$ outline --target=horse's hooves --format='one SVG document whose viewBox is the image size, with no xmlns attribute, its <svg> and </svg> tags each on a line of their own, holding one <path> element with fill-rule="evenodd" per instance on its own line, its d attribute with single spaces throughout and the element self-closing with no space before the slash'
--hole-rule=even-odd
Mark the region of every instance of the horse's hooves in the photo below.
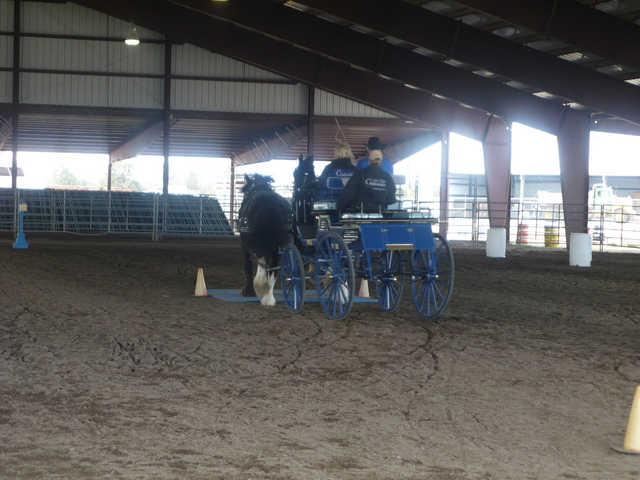
<svg viewBox="0 0 640 480">
<path fill-rule="evenodd" d="M 242 296 L 245 297 L 255 297 L 257 296 L 254 290 L 251 290 L 243 289 L 241 293 Z"/>
<path fill-rule="evenodd" d="M 261 300 L 261 304 L 265 306 L 275 306 L 276 304 L 276 300 L 272 295 L 269 299 L 269 297 L 263 297 Z"/>
</svg>

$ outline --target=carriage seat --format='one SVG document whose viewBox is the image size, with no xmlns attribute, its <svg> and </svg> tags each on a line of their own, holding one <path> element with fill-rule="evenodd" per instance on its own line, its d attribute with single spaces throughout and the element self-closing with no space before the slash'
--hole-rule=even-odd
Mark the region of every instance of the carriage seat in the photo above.
<svg viewBox="0 0 640 480">
<path fill-rule="evenodd" d="M 418 211 L 410 211 L 404 208 L 403 204 L 401 187 L 395 196 L 399 199 L 396 203 L 390 205 L 385 209 L 378 212 L 348 211 L 341 214 L 341 220 L 352 220 L 391 219 L 395 220 L 416 219 L 432 219 L 434 218 L 428 208 Z M 393 178 L 397 188 L 406 183 L 406 176 L 393 174 Z"/>
<path fill-rule="evenodd" d="M 317 186 L 316 193 L 314 197 L 313 208 L 314 211 L 319 211 L 336 210 L 336 204 L 338 199 L 351 175 L 344 175 L 340 176 L 333 176 L 327 177 L 326 182 Z M 352 174 L 354 171 L 347 171 Z"/>
<path fill-rule="evenodd" d="M 353 171 L 345 171 L 350 175 L 334 176 L 328 177 L 324 185 L 318 185 L 314 199 L 313 206 L 313 211 L 318 212 L 326 212 L 337 213 L 336 205 L 337 201 L 347 182 L 353 173 Z M 388 212 L 396 212 L 400 218 L 404 212 L 402 208 L 402 199 L 394 204 L 389 206 L 385 212 L 371 213 L 361 213 L 357 212 L 345 213 L 340 218 L 367 218 L 371 219 L 378 218 L 389 218 Z M 406 183 L 406 177 L 403 175 L 393 175 L 394 181 L 397 187 Z"/>
<path fill-rule="evenodd" d="M 397 188 L 396 196 L 398 200 L 397 202 L 388 206 L 387 211 L 402 211 L 403 209 L 402 195 L 401 194 L 402 192 L 400 188 Z M 406 175 L 398 175 L 394 174 L 392 176 L 397 187 L 406 184 Z"/>
</svg>

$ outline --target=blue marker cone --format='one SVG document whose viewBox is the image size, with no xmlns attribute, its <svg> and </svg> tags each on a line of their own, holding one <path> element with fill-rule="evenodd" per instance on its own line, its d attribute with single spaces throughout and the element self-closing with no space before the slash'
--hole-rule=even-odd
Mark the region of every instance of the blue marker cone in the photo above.
<svg viewBox="0 0 640 480">
<path fill-rule="evenodd" d="M 13 248 L 18 249 L 25 249 L 29 247 L 29 245 L 26 241 L 24 230 L 24 214 L 27 209 L 27 205 L 22 200 L 19 205 L 19 230 L 14 243 L 13 244 Z"/>
</svg>

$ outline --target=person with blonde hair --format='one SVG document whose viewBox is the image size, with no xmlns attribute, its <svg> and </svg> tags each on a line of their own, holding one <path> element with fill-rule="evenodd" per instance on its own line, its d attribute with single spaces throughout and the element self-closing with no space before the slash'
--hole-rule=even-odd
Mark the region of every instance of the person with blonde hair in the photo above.
<svg viewBox="0 0 640 480">
<path fill-rule="evenodd" d="M 366 213 L 380 212 L 386 209 L 389 205 L 397 202 L 396 195 L 396 186 L 392 176 L 382 168 L 383 156 L 382 151 L 378 149 L 372 149 L 369 153 L 369 165 L 363 169 L 357 169 L 347 183 L 342 193 L 338 199 L 336 207 L 340 211 L 350 210 L 368 212 Z"/>
<path fill-rule="evenodd" d="M 348 144 L 339 142 L 334 149 L 334 160 L 342 158 L 349 158 L 352 164 L 355 164 L 355 157 L 350 146 Z"/>
<path fill-rule="evenodd" d="M 318 180 L 318 188 L 326 188 L 327 179 L 330 177 L 341 177 L 345 183 L 353 174 L 355 170 L 355 157 L 349 145 L 345 143 L 338 143 L 334 149 L 334 158 L 323 170 Z"/>
</svg>

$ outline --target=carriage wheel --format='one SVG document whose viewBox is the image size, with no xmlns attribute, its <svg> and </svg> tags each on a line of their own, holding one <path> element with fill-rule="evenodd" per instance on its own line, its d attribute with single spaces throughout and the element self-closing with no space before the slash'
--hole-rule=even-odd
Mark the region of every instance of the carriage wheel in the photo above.
<svg viewBox="0 0 640 480">
<path fill-rule="evenodd" d="M 300 252 L 295 245 L 289 243 L 282 249 L 281 268 L 281 282 L 284 299 L 289 310 L 294 313 L 298 313 L 302 310 L 305 300 L 305 285 L 306 281 L 304 265 Z"/>
<path fill-rule="evenodd" d="M 414 304 L 420 314 L 428 318 L 435 318 L 444 310 L 448 303 L 452 292 L 454 280 L 454 261 L 451 249 L 447 241 L 439 234 L 434 233 L 435 246 L 433 250 L 417 250 L 412 253 L 411 268 L 411 287 Z"/>
<path fill-rule="evenodd" d="M 402 255 L 400 251 L 384 250 L 380 255 L 374 276 L 376 283 L 376 293 L 380 307 L 385 311 L 392 312 L 396 310 L 401 299 L 404 287 L 404 275 L 399 271 L 402 263 Z"/>
<path fill-rule="evenodd" d="M 350 312 L 353 302 L 355 283 L 355 273 L 352 259 L 349 250 L 342 238 L 334 232 L 327 232 L 318 240 L 316 250 L 315 278 L 317 291 L 320 303 L 324 311 L 331 317 L 338 320 L 346 317 Z"/>
</svg>

